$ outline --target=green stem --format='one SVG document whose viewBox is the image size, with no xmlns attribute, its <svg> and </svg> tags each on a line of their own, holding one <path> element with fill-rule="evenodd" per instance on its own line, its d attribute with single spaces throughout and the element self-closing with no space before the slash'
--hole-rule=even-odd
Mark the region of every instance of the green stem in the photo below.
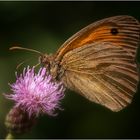
<svg viewBox="0 0 140 140">
<path fill-rule="evenodd" d="M 14 139 L 14 136 L 10 133 L 8 133 L 5 139 L 6 140 Z"/>
</svg>

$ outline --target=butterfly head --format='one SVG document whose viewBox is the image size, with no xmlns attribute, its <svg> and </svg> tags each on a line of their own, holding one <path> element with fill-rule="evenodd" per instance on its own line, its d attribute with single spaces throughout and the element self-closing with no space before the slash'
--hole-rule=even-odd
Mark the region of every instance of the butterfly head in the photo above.
<svg viewBox="0 0 140 140">
<path fill-rule="evenodd" d="M 42 63 L 46 63 L 47 62 L 47 58 L 46 55 L 43 55 L 39 56 L 39 62 Z"/>
<path fill-rule="evenodd" d="M 46 65 L 44 66 L 48 68 L 49 66 L 50 68 L 50 56 L 46 54 L 42 54 L 44 55 L 40 55 L 39 59 L 39 63 L 43 65 Z"/>
<path fill-rule="evenodd" d="M 51 74 L 54 79 L 56 79 L 58 75 L 59 71 L 57 60 L 56 62 L 55 59 L 54 55 L 50 54 L 51 55 L 45 54 L 43 56 L 42 54 L 39 58 L 39 63 L 43 65 L 45 65 L 43 66 L 47 68 L 49 73 Z"/>
</svg>

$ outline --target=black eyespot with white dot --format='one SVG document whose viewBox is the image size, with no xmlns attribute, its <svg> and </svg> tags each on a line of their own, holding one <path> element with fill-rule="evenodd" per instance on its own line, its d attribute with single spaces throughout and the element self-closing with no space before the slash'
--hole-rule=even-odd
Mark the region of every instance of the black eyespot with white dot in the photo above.
<svg viewBox="0 0 140 140">
<path fill-rule="evenodd" d="M 117 35 L 119 32 L 117 28 L 112 28 L 111 31 L 112 36 L 113 35 Z"/>
</svg>

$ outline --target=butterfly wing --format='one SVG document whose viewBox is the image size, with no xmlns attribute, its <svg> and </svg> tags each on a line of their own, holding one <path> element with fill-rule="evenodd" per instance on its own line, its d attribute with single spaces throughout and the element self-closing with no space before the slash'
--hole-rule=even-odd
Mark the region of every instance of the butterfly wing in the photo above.
<svg viewBox="0 0 140 140">
<path fill-rule="evenodd" d="M 100 104 L 114 111 L 119 111 L 130 103 L 135 92 L 136 92 L 137 84 L 139 80 L 137 66 L 135 61 L 136 51 L 140 37 L 140 26 L 138 22 L 133 17 L 129 16 L 117 16 L 101 20 L 90 25 L 80 31 L 73 36 L 67 41 L 61 47 L 56 54 L 56 60 L 60 61 L 61 68 L 65 71 L 62 79 L 65 85 L 69 88 L 77 92 L 82 94 L 82 95 L 90 100 Z"/>
<path fill-rule="evenodd" d="M 63 58 L 61 64 L 65 70 L 66 70 L 62 79 L 66 86 L 71 89 L 81 94 L 90 100 L 105 106 L 113 111 L 119 111 L 130 103 L 135 92 L 136 92 L 138 80 L 139 80 L 137 68 L 134 57 L 129 53 L 119 46 L 115 46 L 111 44 L 107 43 L 93 43 L 88 46 L 80 47 L 82 48 L 77 48 L 72 51 L 68 52 Z"/>
<path fill-rule="evenodd" d="M 84 28 L 78 32 L 66 41 L 59 49 L 56 54 L 57 58 L 55 59 L 59 60 L 68 52 L 73 49 L 78 48 L 85 45 L 88 45 L 94 42 L 108 42 L 121 46 L 125 49 L 131 53 L 135 55 L 136 51 L 137 50 L 133 48 L 137 48 L 139 40 L 140 32 L 140 25 L 138 21 L 134 18 L 130 16 L 124 15 L 122 16 L 116 16 L 104 19 L 93 23 Z"/>
</svg>

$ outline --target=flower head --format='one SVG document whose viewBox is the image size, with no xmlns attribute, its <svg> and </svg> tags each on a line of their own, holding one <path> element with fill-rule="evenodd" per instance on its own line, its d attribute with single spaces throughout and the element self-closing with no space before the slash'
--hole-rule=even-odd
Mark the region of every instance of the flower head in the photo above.
<svg viewBox="0 0 140 140">
<path fill-rule="evenodd" d="M 54 81 L 53 82 L 51 75 L 47 74 L 46 68 L 40 68 L 39 72 L 36 75 L 34 69 L 35 68 L 31 68 L 27 67 L 28 68 L 24 68 L 23 73 L 18 76 L 16 72 L 16 77 L 17 79 L 15 83 L 11 84 L 10 85 L 13 92 L 13 94 L 7 95 L 5 96 L 9 99 L 14 100 L 16 104 L 14 105 L 17 107 L 19 107 L 24 111 L 28 112 L 30 118 L 32 116 L 37 116 L 40 114 L 45 113 L 49 115 L 56 115 L 55 112 L 56 109 L 61 109 L 60 104 L 60 100 L 63 99 L 64 95 L 64 91 L 65 89 L 60 81 L 59 83 Z"/>
</svg>

